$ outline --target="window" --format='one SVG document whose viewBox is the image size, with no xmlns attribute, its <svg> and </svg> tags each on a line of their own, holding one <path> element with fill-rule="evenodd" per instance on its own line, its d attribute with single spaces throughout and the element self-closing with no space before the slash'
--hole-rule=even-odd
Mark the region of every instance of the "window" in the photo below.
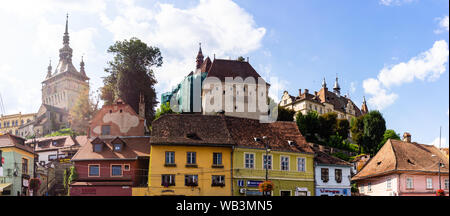
<svg viewBox="0 0 450 216">
<path fill-rule="evenodd" d="M 329 178 L 329 175 L 328 168 L 321 168 L 321 180 L 324 182 L 328 182 Z"/>
<path fill-rule="evenodd" d="M 267 166 L 267 169 L 272 169 L 272 155 L 263 155 L 263 169 L 266 169 Z"/>
<path fill-rule="evenodd" d="M 281 156 L 281 170 L 288 171 L 289 169 L 289 157 L 287 156 Z"/>
<path fill-rule="evenodd" d="M 337 183 L 341 183 L 342 181 L 342 169 L 335 169 L 335 179 Z"/>
<path fill-rule="evenodd" d="M 248 153 L 246 153 L 245 156 L 245 168 L 253 169 L 254 167 L 254 154 Z"/>
<path fill-rule="evenodd" d="M 426 181 L 426 188 L 428 189 L 432 189 L 433 188 L 432 179 L 433 178 L 427 178 Z"/>
<path fill-rule="evenodd" d="M 122 176 L 122 165 L 111 165 L 111 176 Z"/>
<path fill-rule="evenodd" d="M 102 144 L 94 144 L 94 152 L 101 152 L 102 150 Z"/>
<path fill-rule="evenodd" d="M 301 172 L 305 172 L 305 162 L 306 162 L 305 158 L 297 158 L 298 171 Z"/>
<path fill-rule="evenodd" d="M 363 193 L 364 193 L 364 184 L 361 184 L 360 187 L 360 192 Z"/>
<path fill-rule="evenodd" d="M 101 135 L 110 135 L 111 126 L 109 125 L 103 125 L 101 128 L 102 132 L 101 130 Z"/>
<path fill-rule="evenodd" d="M 51 161 L 57 159 L 56 154 L 51 154 L 53 155 L 48 155 L 48 160 Z"/>
<path fill-rule="evenodd" d="M 222 165 L 222 153 L 213 153 L 213 165 Z"/>
<path fill-rule="evenodd" d="M 130 169 L 130 165 L 129 164 L 125 164 L 124 167 L 124 171 L 129 171 Z"/>
<path fill-rule="evenodd" d="M 387 190 L 391 190 L 392 188 L 392 182 L 391 178 L 388 178 L 387 181 Z"/>
<path fill-rule="evenodd" d="M 196 152 L 187 152 L 187 164 L 196 164 Z"/>
<path fill-rule="evenodd" d="M 225 176 L 221 175 L 220 176 L 216 175 L 213 175 L 212 178 L 212 186 L 225 186 Z"/>
<path fill-rule="evenodd" d="M 28 159 L 22 158 L 22 174 L 27 174 L 28 172 Z"/>
<path fill-rule="evenodd" d="M 198 186 L 198 175 L 185 175 L 185 186 Z"/>
<path fill-rule="evenodd" d="M 371 182 L 368 182 L 368 192 L 369 192 L 373 191 L 371 189 L 371 184 L 372 186 Z"/>
<path fill-rule="evenodd" d="M 88 176 L 90 177 L 95 176 L 100 176 L 99 172 L 100 166 L 98 165 L 88 165 L 89 172 Z"/>
<path fill-rule="evenodd" d="M 444 189 L 447 189 L 448 191 L 449 187 L 449 179 L 445 179 L 444 182 Z"/>
<path fill-rule="evenodd" d="M 113 144 L 114 148 L 114 151 L 121 151 L 122 149 L 122 144 Z"/>
<path fill-rule="evenodd" d="M 165 152 L 165 163 L 168 164 L 175 164 L 174 158 L 175 152 Z"/>
<path fill-rule="evenodd" d="M 162 179 L 161 186 L 167 187 L 170 186 L 175 186 L 175 175 L 162 175 Z"/>
<path fill-rule="evenodd" d="M 280 191 L 280 196 L 291 196 L 291 191 Z"/>
<path fill-rule="evenodd" d="M 406 181 L 406 188 L 409 189 L 413 189 L 413 179 L 411 178 L 407 178 Z"/>
</svg>

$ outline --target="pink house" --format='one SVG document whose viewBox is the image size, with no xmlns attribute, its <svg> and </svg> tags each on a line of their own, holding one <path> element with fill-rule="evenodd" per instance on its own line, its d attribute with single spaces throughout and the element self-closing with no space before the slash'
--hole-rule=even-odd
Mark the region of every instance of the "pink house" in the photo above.
<svg viewBox="0 0 450 216">
<path fill-rule="evenodd" d="M 360 194 L 371 196 L 435 196 L 436 192 L 439 188 L 443 189 L 447 197 L 449 192 L 449 159 L 437 148 L 431 145 L 419 144 L 411 141 L 411 135 L 405 132 L 403 141 L 389 139 L 374 157 L 368 161 L 362 169 L 351 179 L 357 183 Z"/>
</svg>

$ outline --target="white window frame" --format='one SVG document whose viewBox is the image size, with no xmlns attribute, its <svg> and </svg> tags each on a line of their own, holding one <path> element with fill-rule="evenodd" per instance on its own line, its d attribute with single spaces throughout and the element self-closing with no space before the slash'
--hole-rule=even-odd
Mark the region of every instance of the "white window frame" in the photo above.
<svg viewBox="0 0 450 216">
<path fill-rule="evenodd" d="M 244 168 L 249 169 L 254 169 L 255 167 L 255 153 L 244 153 Z M 247 167 L 247 158 L 246 156 L 248 155 L 252 155 L 252 160 L 251 167 Z"/>
<path fill-rule="evenodd" d="M 269 159 L 270 157 L 270 167 L 269 165 L 268 170 L 273 170 L 273 156 L 272 154 L 268 154 L 267 155 Z M 262 157 L 262 169 L 266 170 L 265 169 L 265 164 L 264 159 L 266 155 L 266 154 L 263 154 Z"/>
<path fill-rule="evenodd" d="M 368 182 L 368 192 L 372 192 L 372 183 L 370 182 Z"/>
<path fill-rule="evenodd" d="M 283 171 L 290 171 L 290 156 L 281 155 L 280 158 L 280 170 Z M 283 158 L 287 158 L 288 159 L 287 162 L 287 170 L 284 170 L 282 165 L 283 163 Z"/>
<path fill-rule="evenodd" d="M 432 178 L 426 178 L 426 189 L 433 189 L 433 183 Z"/>
<path fill-rule="evenodd" d="M 413 189 L 414 187 L 414 183 L 413 178 L 409 177 L 407 177 L 406 180 L 406 189 Z"/>
<path fill-rule="evenodd" d="M 297 157 L 297 171 L 300 172 L 304 172 L 308 171 L 306 169 L 306 157 Z M 299 159 L 303 159 L 303 170 L 300 170 L 299 161 Z"/>
<path fill-rule="evenodd" d="M 392 179 L 391 178 L 387 178 L 386 185 L 387 190 L 391 190 L 392 188 Z"/>
</svg>

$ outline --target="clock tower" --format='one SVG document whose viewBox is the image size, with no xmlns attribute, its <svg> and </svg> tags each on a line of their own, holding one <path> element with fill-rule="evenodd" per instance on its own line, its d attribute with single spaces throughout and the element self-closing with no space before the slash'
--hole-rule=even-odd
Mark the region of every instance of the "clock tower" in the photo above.
<svg viewBox="0 0 450 216">
<path fill-rule="evenodd" d="M 85 62 L 82 60 L 80 64 L 80 72 L 76 69 L 72 63 L 72 49 L 69 45 L 68 20 L 68 14 L 66 18 L 65 32 L 63 38 L 63 46 L 59 51 L 59 62 L 54 71 L 52 71 L 51 61 L 48 67 L 46 78 L 42 83 L 42 104 L 49 105 L 69 111 L 74 105 L 79 96 L 85 88 L 89 89 L 89 79 L 86 75 L 84 68 Z"/>
</svg>

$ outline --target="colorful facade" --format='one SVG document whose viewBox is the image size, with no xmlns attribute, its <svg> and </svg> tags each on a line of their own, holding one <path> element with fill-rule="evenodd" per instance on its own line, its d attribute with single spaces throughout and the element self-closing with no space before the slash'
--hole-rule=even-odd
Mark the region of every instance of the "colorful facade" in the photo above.
<svg viewBox="0 0 450 216">
<path fill-rule="evenodd" d="M 9 133 L 17 136 L 21 136 L 24 137 L 23 134 L 20 134 L 19 127 L 34 120 L 36 115 L 36 113 L 25 114 L 19 113 L 18 114 L 6 115 L 1 115 L 0 118 L 0 134 L 4 134 Z"/>
<path fill-rule="evenodd" d="M 184 115 L 165 115 L 153 122 L 152 126 L 150 162 L 149 165 L 149 177 L 148 188 L 134 191 L 133 195 L 140 196 L 159 196 L 172 195 L 195 196 L 231 196 L 232 192 L 231 185 L 231 158 L 233 142 L 227 130 L 223 116 L 213 116 L 193 114 L 186 114 Z"/>
<path fill-rule="evenodd" d="M 371 196 L 435 196 L 438 189 L 441 188 L 448 197 L 449 190 L 448 186 L 449 176 L 449 163 L 448 159 L 439 149 L 432 145 L 427 145 L 411 142 L 411 138 L 409 134 L 405 133 L 403 141 L 389 139 L 373 158 L 362 168 L 360 172 L 351 179 L 356 182 L 360 194 Z"/>
<path fill-rule="evenodd" d="M 33 168 L 34 170 L 34 156 L 32 148 L 25 145 L 25 140 L 19 137 L 10 134 L 0 135 L 0 152 L 2 163 L 0 167 L 0 196 L 30 196 L 29 181 L 34 175 Z"/>
<path fill-rule="evenodd" d="M 115 104 L 103 106 L 101 110 L 99 110 L 90 123 L 88 138 L 85 144 L 81 143 L 81 147 L 71 160 L 74 164 L 78 176 L 76 180 L 70 184 L 70 196 L 131 196 L 134 187 L 147 187 L 149 156 L 150 150 L 149 141 L 149 137 L 144 134 L 145 129 L 143 111 L 138 114 L 130 106 L 119 99 Z M 144 104 L 142 99 L 140 104 Z"/>
</svg>

